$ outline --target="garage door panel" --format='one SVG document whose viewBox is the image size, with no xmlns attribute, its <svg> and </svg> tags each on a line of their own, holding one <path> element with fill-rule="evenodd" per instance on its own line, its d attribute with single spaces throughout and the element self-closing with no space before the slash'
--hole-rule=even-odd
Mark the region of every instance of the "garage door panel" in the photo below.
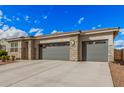
<svg viewBox="0 0 124 93">
<path fill-rule="evenodd" d="M 69 46 L 51 46 L 49 47 L 43 48 L 42 53 L 42 59 L 51 60 L 69 60 Z"/>
<path fill-rule="evenodd" d="M 86 60 L 89 61 L 107 61 L 108 59 L 108 44 L 107 40 L 103 40 L 101 41 L 97 41 L 99 42 L 96 41 L 92 41 L 84 43 L 86 44 Z"/>
</svg>

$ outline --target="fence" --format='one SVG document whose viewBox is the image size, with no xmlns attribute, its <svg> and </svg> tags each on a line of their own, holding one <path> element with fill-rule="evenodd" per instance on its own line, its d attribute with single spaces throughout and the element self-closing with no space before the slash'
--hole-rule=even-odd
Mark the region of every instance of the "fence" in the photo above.
<svg viewBox="0 0 124 93">
<path fill-rule="evenodd" d="M 124 61 L 124 49 L 118 50 L 115 49 L 114 52 L 114 60 L 117 61 Z"/>
</svg>

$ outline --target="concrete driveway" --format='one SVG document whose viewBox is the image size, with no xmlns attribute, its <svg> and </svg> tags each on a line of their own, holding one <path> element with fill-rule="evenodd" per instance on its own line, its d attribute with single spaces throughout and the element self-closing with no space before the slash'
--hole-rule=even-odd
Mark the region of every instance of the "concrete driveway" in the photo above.
<svg viewBox="0 0 124 93">
<path fill-rule="evenodd" d="M 0 86 L 5 86 L 9 87 L 13 86 L 17 86 L 22 87 L 20 86 L 27 87 L 49 87 L 47 86 L 56 87 L 60 87 L 58 86 L 64 87 L 62 86 L 69 87 L 73 86 L 75 87 L 79 86 L 80 87 L 109 87 L 113 86 L 113 85 L 110 72 L 109 67 L 107 62 L 80 62 L 62 61 L 48 61 L 46 60 L 24 61 L 23 60 L 16 63 L 13 63 L 5 65 L 0 65 Z"/>
</svg>

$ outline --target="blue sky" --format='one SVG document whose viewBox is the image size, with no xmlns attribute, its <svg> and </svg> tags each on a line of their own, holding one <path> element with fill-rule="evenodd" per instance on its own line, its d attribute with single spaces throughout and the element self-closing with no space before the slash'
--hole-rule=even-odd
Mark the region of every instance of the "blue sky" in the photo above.
<svg viewBox="0 0 124 93">
<path fill-rule="evenodd" d="M 36 6 L 31 5 L 25 6 L 15 6 L 9 5 L 11 6 L 0 6 L 0 34 L 1 32 L 0 37 L 14 37 L 23 35 L 27 36 L 28 35 L 36 35 L 34 36 L 40 35 L 44 35 L 53 33 L 58 32 L 67 32 L 77 30 L 89 30 L 93 29 L 117 27 L 121 27 L 121 31 L 115 40 L 117 45 L 117 47 L 122 48 L 124 47 L 124 29 L 123 31 L 124 25 L 124 6 L 105 6 L 101 5 L 97 6 L 88 5 L 90 6 L 84 5 L 80 6 L 76 5 L 72 6 L 68 5 L 70 6 L 61 5 L 63 6 L 58 5 L 58 6 L 51 5 L 51 6 L 42 5 Z M 14 36 L 13 34 L 14 32 Z"/>
</svg>

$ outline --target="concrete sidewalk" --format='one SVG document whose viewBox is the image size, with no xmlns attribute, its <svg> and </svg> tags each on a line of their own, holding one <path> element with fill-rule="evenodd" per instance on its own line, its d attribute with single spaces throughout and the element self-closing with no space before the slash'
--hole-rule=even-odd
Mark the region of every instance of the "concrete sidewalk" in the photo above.
<svg viewBox="0 0 124 93">
<path fill-rule="evenodd" d="M 20 86 L 27 87 L 49 87 L 47 86 L 56 87 L 78 87 L 112 87 L 113 85 L 110 72 L 109 67 L 107 62 L 80 62 L 62 61 L 43 60 L 27 61 L 23 61 L 22 59 L 22 61 L 15 63 L 5 65 L 1 65 L 0 68 L 0 86 L 6 86 L 10 87 L 13 86 L 17 86 L 22 87 Z"/>
</svg>

